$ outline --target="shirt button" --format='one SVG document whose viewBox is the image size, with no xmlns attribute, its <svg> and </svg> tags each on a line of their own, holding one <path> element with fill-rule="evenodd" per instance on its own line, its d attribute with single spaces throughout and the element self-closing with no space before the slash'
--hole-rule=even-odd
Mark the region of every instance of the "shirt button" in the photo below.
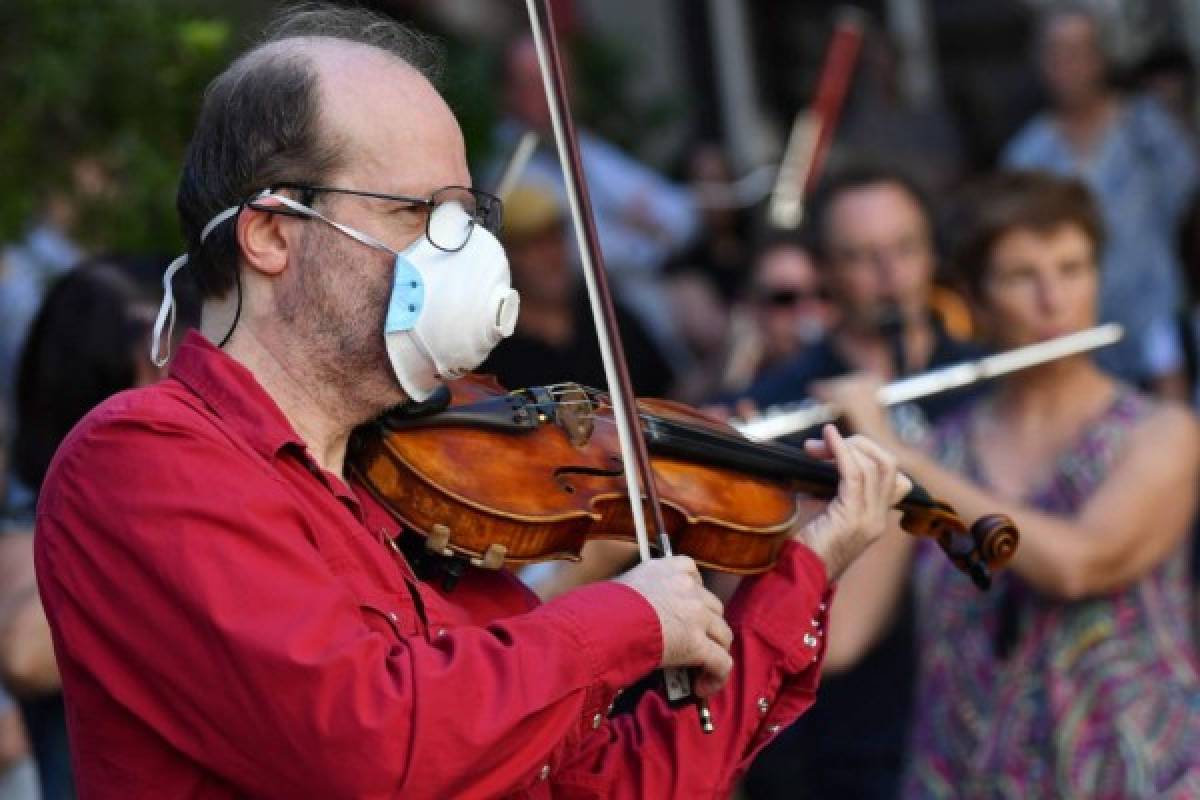
<svg viewBox="0 0 1200 800">
<path fill-rule="evenodd" d="M 819 604 L 819 609 L 822 613 L 823 612 L 827 611 L 827 603 L 823 602 Z"/>
<path fill-rule="evenodd" d="M 764 697 L 760 697 L 757 701 L 757 705 L 760 712 L 765 715 L 769 709 L 769 701 Z"/>
<path fill-rule="evenodd" d="M 603 715 L 597 712 L 592 719 L 592 729 L 598 729 L 602 723 L 603 719 Z"/>
<path fill-rule="evenodd" d="M 393 612 L 388 612 L 388 619 L 394 624 L 398 623 L 398 616 Z"/>
<path fill-rule="evenodd" d="M 781 726 L 777 724 L 772 725 L 768 726 L 767 731 L 770 735 L 774 735 L 778 733 L 781 728 Z"/>
<path fill-rule="evenodd" d="M 815 628 L 819 628 L 820 627 L 820 623 L 817 618 L 813 618 L 811 621 L 811 627 Z"/>
<path fill-rule="evenodd" d="M 444 628 L 439 628 L 436 633 L 436 638 L 443 638 L 448 635 L 448 631 Z"/>
<path fill-rule="evenodd" d="M 551 768 L 549 764 L 545 764 L 541 769 L 539 775 L 539 779 L 544 781 L 547 780 L 551 772 Z"/>
<path fill-rule="evenodd" d="M 806 633 L 803 638 L 803 642 L 807 647 L 814 648 L 818 645 L 818 639 L 810 633 Z"/>
</svg>

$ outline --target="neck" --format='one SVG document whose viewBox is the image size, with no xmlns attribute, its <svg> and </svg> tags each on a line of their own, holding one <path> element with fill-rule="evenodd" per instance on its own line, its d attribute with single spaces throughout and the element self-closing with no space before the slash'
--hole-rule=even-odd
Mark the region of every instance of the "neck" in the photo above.
<svg viewBox="0 0 1200 800">
<path fill-rule="evenodd" d="M 1116 105 L 1114 99 L 1106 93 L 1097 93 L 1070 105 L 1062 107 L 1059 112 L 1061 121 L 1070 136 L 1075 139 L 1087 139 L 1104 127 Z"/>
<path fill-rule="evenodd" d="M 355 413 L 344 397 L 337 394 L 335 383 L 315 373 L 319 370 L 307 369 L 305 359 L 297 357 L 304 349 L 263 334 L 246 316 L 243 308 L 243 316 L 224 348 L 225 353 L 248 369 L 279 408 L 306 446 L 314 460 L 324 469 L 342 477 L 349 436 L 362 419 L 370 418 L 370 412 Z M 202 321 L 202 333 L 216 344 L 225 336 L 233 317 L 231 313 L 219 303 L 205 306 Z"/>
<path fill-rule="evenodd" d="M 995 406 L 1000 416 L 1008 420 L 1026 421 L 1034 428 L 1058 427 L 1062 421 L 1078 418 L 1082 410 L 1086 416 L 1097 410 L 1092 407 L 1108 404 L 1113 383 L 1100 372 L 1085 354 L 1062 359 L 1016 373 L 1002 382 L 995 396 Z"/>
</svg>

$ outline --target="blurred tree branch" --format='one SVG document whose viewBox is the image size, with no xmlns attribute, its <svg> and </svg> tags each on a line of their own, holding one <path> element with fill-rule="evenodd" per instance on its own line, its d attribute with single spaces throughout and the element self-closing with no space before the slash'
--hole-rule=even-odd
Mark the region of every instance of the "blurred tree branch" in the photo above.
<svg viewBox="0 0 1200 800">
<path fill-rule="evenodd" d="M 73 236 L 84 245 L 105 250 L 168 252 L 179 247 L 173 200 L 180 160 L 206 83 L 227 60 L 235 45 L 230 19 L 212 10 L 223 5 L 179 0 L 5 0 L 0 6 L 0 95 L 8 104 L 0 118 L 0 242 L 18 238 L 23 228 L 55 206 L 61 210 Z"/>
</svg>

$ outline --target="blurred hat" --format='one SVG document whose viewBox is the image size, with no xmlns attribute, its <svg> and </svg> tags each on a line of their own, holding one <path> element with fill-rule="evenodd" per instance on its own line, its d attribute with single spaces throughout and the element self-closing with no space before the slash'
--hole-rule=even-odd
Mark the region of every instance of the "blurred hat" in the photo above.
<svg viewBox="0 0 1200 800">
<path fill-rule="evenodd" d="M 564 211 L 557 197 L 549 190 L 541 187 L 529 185 L 520 185 L 512 190 L 503 200 L 503 238 L 509 242 L 520 241 L 547 232 L 564 221 Z"/>
</svg>

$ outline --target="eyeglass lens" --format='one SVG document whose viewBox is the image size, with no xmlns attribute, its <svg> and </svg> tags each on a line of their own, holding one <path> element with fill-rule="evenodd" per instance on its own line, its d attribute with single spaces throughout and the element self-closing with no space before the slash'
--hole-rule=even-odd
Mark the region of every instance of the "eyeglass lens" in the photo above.
<svg viewBox="0 0 1200 800">
<path fill-rule="evenodd" d="M 500 204 L 496 198 L 459 187 L 447 187 L 437 191 L 430 197 L 434 208 L 429 218 L 428 235 L 432 244 L 443 250 L 456 251 L 465 246 L 474 225 L 478 224 L 493 232 L 498 232 L 500 223 Z M 442 208 L 452 204 L 458 206 L 465 214 L 438 213 Z"/>
</svg>

